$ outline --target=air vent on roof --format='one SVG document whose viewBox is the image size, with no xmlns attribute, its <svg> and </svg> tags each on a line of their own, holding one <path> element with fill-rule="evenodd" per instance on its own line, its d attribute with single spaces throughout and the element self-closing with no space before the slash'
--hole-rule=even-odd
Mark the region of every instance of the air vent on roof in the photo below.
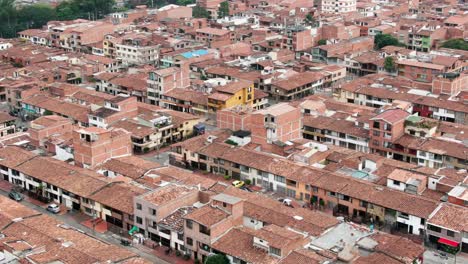
<svg viewBox="0 0 468 264">
<path fill-rule="evenodd" d="M 293 217 L 295 218 L 294 219 L 299 221 L 303 220 L 303 217 L 297 215 Z"/>
</svg>

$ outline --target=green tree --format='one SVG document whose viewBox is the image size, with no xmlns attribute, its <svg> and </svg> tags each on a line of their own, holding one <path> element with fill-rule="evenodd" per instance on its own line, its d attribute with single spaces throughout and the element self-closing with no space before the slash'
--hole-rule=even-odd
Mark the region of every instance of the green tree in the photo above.
<svg viewBox="0 0 468 264">
<path fill-rule="evenodd" d="M 193 17 L 196 18 L 208 18 L 210 17 L 210 13 L 205 9 L 204 8 L 197 5 L 198 6 L 193 7 L 192 12 Z"/>
<path fill-rule="evenodd" d="M 228 258 L 224 255 L 218 254 L 210 256 L 207 258 L 206 259 L 205 264 L 230 264 L 230 262 Z"/>
<path fill-rule="evenodd" d="M 390 56 L 389 56 L 385 58 L 384 65 L 384 69 L 388 72 L 394 72 L 395 70 L 395 65 L 394 58 Z"/>
<path fill-rule="evenodd" d="M 374 45 L 376 49 L 380 49 L 386 46 L 392 45 L 393 46 L 404 46 L 404 44 L 401 44 L 396 38 L 389 34 L 379 34 L 374 37 Z"/>
<path fill-rule="evenodd" d="M 5 38 L 15 37 L 16 35 L 16 13 L 17 15 L 16 9 L 14 5 L 15 0 L 0 0 L 0 37 Z"/>
<path fill-rule="evenodd" d="M 318 45 L 326 45 L 327 41 L 326 39 L 321 39 L 318 41 Z"/>
<path fill-rule="evenodd" d="M 449 40 L 444 42 L 442 45 L 443 48 L 447 48 L 454 49 L 463 50 L 467 51 L 468 49 L 468 42 L 462 39 L 451 39 Z"/>
<path fill-rule="evenodd" d="M 36 4 L 32 5 L 26 6 L 18 10 L 18 15 L 17 22 L 20 28 L 23 29 L 36 28 L 40 28 L 45 25 L 49 21 L 56 19 L 56 14 L 55 9 L 48 5 L 44 4 Z"/>
<path fill-rule="evenodd" d="M 186 6 L 190 4 L 192 4 L 195 2 L 192 0 L 177 0 L 176 3 L 178 5 L 182 6 Z"/>
<path fill-rule="evenodd" d="M 228 16 L 229 16 L 229 5 L 228 1 L 224 1 L 223 3 L 222 1 L 218 10 L 218 17 L 221 18 Z"/>
</svg>

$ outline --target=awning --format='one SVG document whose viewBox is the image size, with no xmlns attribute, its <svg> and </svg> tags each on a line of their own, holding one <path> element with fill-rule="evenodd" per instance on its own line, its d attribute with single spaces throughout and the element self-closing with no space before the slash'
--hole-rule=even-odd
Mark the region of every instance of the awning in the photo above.
<svg viewBox="0 0 468 264">
<path fill-rule="evenodd" d="M 443 244 L 453 247 L 458 247 L 459 243 L 448 239 L 443 238 L 439 238 L 438 242 L 442 244 Z"/>
</svg>

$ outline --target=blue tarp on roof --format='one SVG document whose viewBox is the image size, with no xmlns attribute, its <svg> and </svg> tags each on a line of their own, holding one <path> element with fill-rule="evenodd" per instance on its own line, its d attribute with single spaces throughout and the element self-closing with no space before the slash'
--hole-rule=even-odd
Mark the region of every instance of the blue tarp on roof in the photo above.
<svg viewBox="0 0 468 264">
<path fill-rule="evenodd" d="M 191 51 L 187 52 L 181 54 L 182 56 L 188 59 L 193 57 L 196 56 L 200 56 L 208 54 L 208 50 L 204 49 L 200 49 L 200 50 Z"/>
</svg>

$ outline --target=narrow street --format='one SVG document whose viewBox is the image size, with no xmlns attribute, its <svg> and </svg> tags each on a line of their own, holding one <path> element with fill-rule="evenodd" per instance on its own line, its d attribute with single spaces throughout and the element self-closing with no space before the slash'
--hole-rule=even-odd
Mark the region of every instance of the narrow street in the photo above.
<svg viewBox="0 0 468 264">
<path fill-rule="evenodd" d="M 120 243 L 120 238 L 118 235 L 107 232 L 103 234 L 98 232 L 95 232 L 91 229 L 87 227 L 80 224 L 73 216 L 75 213 L 55 214 L 51 213 L 41 206 L 31 203 L 27 198 L 19 203 L 29 208 L 54 218 L 81 232 L 105 242 L 124 248 L 154 263 L 163 264 L 170 264 L 170 263 L 152 254 L 151 249 L 142 246 L 138 248 L 131 246 L 122 246 Z M 8 197 L 8 192 L 0 188 L 0 195 Z"/>
</svg>

